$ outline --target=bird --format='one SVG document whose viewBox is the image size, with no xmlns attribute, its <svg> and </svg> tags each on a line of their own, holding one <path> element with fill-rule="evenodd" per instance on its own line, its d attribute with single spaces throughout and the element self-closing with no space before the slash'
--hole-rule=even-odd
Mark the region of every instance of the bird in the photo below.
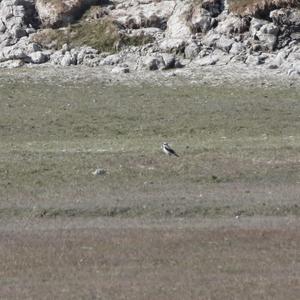
<svg viewBox="0 0 300 300">
<path fill-rule="evenodd" d="M 164 153 L 170 156 L 173 155 L 177 157 L 179 157 L 179 155 L 167 144 L 169 143 L 164 142 L 161 147 Z"/>
<path fill-rule="evenodd" d="M 96 176 L 99 175 L 105 175 L 106 173 L 106 171 L 104 169 L 98 168 L 91 173 Z"/>
</svg>

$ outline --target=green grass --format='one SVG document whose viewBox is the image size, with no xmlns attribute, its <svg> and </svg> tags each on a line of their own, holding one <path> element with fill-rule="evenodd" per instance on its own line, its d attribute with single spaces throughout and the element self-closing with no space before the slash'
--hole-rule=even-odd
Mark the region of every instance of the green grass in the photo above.
<svg viewBox="0 0 300 300">
<path fill-rule="evenodd" d="M 92 82 L 61 85 L 57 83 L 44 84 L 27 81 L 14 83 L 5 83 L 0 86 L 0 175 L 1 218 L 6 215 L 30 215 L 32 210 L 50 217 L 57 215 L 69 216 L 90 215 L 147 216 L 231 216 L 240 210 L 246 215 L 300 215 L 297 205 L 300 178 L 299 165 L 299 150 L 300 146 L 298 90 L 281 88 L 256 88 L 191 86 L 174 88 L 145 85 L 138 87 L 100 85 Z M 171 142 L 180 156 L 179 160 L 164 156 L 159 145 L 164 141 Z M 106 169 L 108 174 L 94 177 L 91 172 L 98 167 Z"/>
</svg>

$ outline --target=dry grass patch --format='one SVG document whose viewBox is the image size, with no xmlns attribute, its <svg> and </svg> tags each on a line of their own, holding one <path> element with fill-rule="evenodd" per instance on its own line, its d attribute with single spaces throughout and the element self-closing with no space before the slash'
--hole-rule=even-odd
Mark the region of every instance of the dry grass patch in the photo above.
<svg viewBox="0 0 300 300">
<path fill-rule="evenodd" d="M 40 31 L 34 35 L 33 40 L 34 41 L 42 45 L 43 47 L 50 48 L 60 49 L 63 44 L 68 44 L 72 46 L 90 46 L 100 51 L 113 51 L 115 44 L 119 38 L 117 28 L 111 20 L 106 18 L 98 21 L 90 22 L 82 22 L 68 26 L 68 27 L 57 29 L 47 29 Z"/>
<path fill-rule="evenodd" d="M 62 48 L 62 45 L 67 44 L 72 47 L 83 46 L 89 46 L 102 52 L 115 52 L 117 49 L 117 44 L 125 45 L 130 46 L 128 45 L 136 46 L 150 43 L 154 41 L 153 37 L 144 35 L 140 36 L 133 36 L 121 35 L 119 34 L 117 25 L 109 18 L 103 18 L 103 19 L 91 21 L 82 21 L 63 28 L 55 29 L 45 29 L 40 31 L 32 37 L 33 41 L 40 44 L 45 48 L 58 50 Z"/>
<path fill-rule="evenodd" d="M 230 9 L 232 12 L 237 13 L 241 15 L 251 15 L 259 17 L 263 17 L 268 16 L 270 11 L 274 9 L 282 8 L 287 7 L 300 7 L 300 2 L 297 0 L 231 0 L 229 1 Z"/>
</svg>

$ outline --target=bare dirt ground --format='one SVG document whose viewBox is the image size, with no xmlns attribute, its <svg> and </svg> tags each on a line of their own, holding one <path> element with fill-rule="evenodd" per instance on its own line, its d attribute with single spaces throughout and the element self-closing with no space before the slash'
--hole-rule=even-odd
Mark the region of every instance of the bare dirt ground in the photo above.
<svg viewBox="0 0 300 300">
<path fill-rule="evenodd" d="M 7 299 L 272 299 L 298 299 L 300 290 L 300 271 L 299 248 L 300 244 L 299 223 L 295 218 L 246 218 L 238 220 L 221 219 L 145 221 L 130 219 L 88 219 L 28 221 L 13 222 L 1 231 L 0 261 L 1 299 Z"/>
<path fill-rule="evenodd" d="M 4 70 L 0 78 L 0 299 L 299 299 L 300 289 L 300 203 L 300 117 L 299 87 L 297 81 L 275 77 L 252 78 L 249 74 L 240 81 L 229 73 L 183 74 L 162 73 L 154 81 L 149 74 L 131 84 L 129 80 L 100 75 L 93 69 L 89 75 L 86 70 L 66 69 L 36 69 Z M 178 159 L 165 156 L 159 148 L 163 141 L 171 142 L 180 155 Z M 98 167 L 106 169 L 105 175 L 95 176 L 91 173 Z"/>
</svg>

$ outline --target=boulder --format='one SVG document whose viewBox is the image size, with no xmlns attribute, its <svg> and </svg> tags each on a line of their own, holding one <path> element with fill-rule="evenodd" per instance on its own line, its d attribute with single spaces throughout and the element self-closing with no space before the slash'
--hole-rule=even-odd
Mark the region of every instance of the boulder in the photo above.
<svg viewBox="0 0 300 300">
<path fill-rule="evenodd" d="M 222 35 L 219 40 L 218 38 L 216 41 L 216 47 L 219 49 L 223 50 L 223 51 L 228 53 L 230 50 L 234 42 L 235 41 Z"/>
<path fill-rule="evenodd" d="M 36 51 L 38 52 L 34 52 L 30 54 L 29 55 L 29 56 L 31 63 L 37 64 L 41 64 L 44 63 L 49 60 L 49 56 L 44 53 L 41 51 Z"/>
<path fill-rule="evenodd" d="M 160 50 L 163 52 L 170 52 L 179 53 L 183 53 L 185 48 L 185 42 L 183 39 L 167 38 L 163 40 L 162 41 L 159 45 Z"/>
<path fill-rule="evenodd" d="M 193 32 L 200 32 L 205 33 L 209 31 L 211 29 L 215 22 L 210 13 L 206 10 L 201 8 L 202 7 L 196 6 L 198 7 L 194 8 L 191 19 L 191 27 L 192 25 Z"/>
<path fill-rule="evenodd" d="M 278 26 L 287 26 L 289 27 L 285 28 L 291 32 L 295 32 L 300 31 L 300 10 L 298 9 L 277 9 L 279 10 L 274 10 L 270 12 L 270 17 L 275 25 Z"/>
<path fill-rule="evenodd" d="M 97 55 L 98 56 L 90 57 L 85 57 L 83 61 L 79 63 L 78 61 L 77 64 L 81 64 L 86 66 L 89 67 L 96 67 L 100 66 L 101 62 L 103 58 L 101 58 L 101 57 Z"/>
<path fill-rule="evenodd" d="M 62 58 L 60 62 L 61 65 L 64 66 L 76 65 L 77 63 L 77 53 L 73 51 L 68 51 L 66 52 L 65 52 L 63 57 Z"/>
<path fill-rule="evenodd" d="M 57 50 L 59 51 L 56 51 L 50 55 L 50 62 L 55 65 L 60 65 L 61 63 L 62 58 L 63 60 L 64 54 L 62 50 L 61 50 Z"/>
<path fill-rule="evenodd" d="M 115 54 L 109 55 L 102 60 L 101 65 L 116 65 L 122 61 L 122 59 L 121 55 L 117 53 L 118 54 Z"/>
<path fill-rule="evenodd" d="M 129 73 L 130 71 L 128 67 L 129 66 L 118 66 L 114 67 L 111 71 L 111 73 L 116 74 Z"/>
<path fill-rule="evenodd" d="M 191 2 L 187 1 L 182 1 L 184 2 L 177 2 L 177 4 L 172 14 L 168 20 L 167 24 L 166 35 L 168 38 L 175 39 L 180 39 L 185 40 L 189 39 L 192 34 L 192 29 L 190 25 L 190 17 L 192 14 L 193 6 Z"/>
<path fill-rule="evenodd" d="M 16 59 L 18 60 L 22 60 L 26 62 L 30 61 L 29 54 L 34 52 L 40 50 L 40 49 L 37 44 L 33 43 L 32 43 L 26 38 L 21 38 L 16 44 L 9 46 L 5 46 L 1 48 L 0 49 L 0 62 Z"/>
<path fill-rule="evenodd" d="M 15 60 L 15 59 L 13 60 L 8 60 L 4 62 L 0 62 L 0 68 L 15 68 L 20 67 L 24 65 L 24 61 L 22 60 L 17 60 L 19 59 Z"/>
<path fill-rule="evenodd" d="M 262 44 L 264 48 L 265 48 L 270 51 L 272 51 L 275 49 L 277 41 L 278 34 L 279 32 L 279 28 L 275 25 L 271 23 L 269 23 L 264 25 L 260 28 L 260 29 L 256 34 L 257 37 Z"/>
<path fill-rule="evenodd" d="M 182 66 L 182 65 L 178 59 L 177 59 L 175 55 L 168 53 L 162 53 L 161 55 L 163 59 L 164 65 L 162 68 L 164 70 L 175 68 L 181 68 Z"/>
<path fill-rule="evenodd" d="M 214 30 L 209 31 L 204 37 L 203 36 L 202 43 L 205 45 L 209 47 L 214 47 L 216 46 L 216 42 L 221 38 L 221 36 L 218 32 L 217 34 Z"/>
<path fill-rule="evenodd" d="M 66 0 L 54 1 L 40 0 L 36 0 L 36 9 L 43 26 L 44 27 L 48 27 L 55 28 L 68 25 L 73 22 L 82 15 L 85 10 L 90 6 L 99 2 L 96 0 Z"/>
<path fill-rule="evenodd" d="M 245 62 L 248 65 L 254 65 L 254 66 L 263 64 L 264 62 L 264 61 L 260 56 L 256 55 L 248 55 Z"/>
<path fill-rule="evenodd" d="M 0 33 L 2 33 L 3 34 L 6 30 L 6 25 L 5 24 L 1 19 L 0 24 Z"/>
<path fill-rule="evenodd" d="M 77 58 L 77 63 L 79 64 L 83 64 L 85 60 L 87 60 L 94 59 L 98 53 L 98 50 L 94 49 L 91 47 L 82 47 L 78 49 Z"/>
<path fill-rule="evenodd" d="M 296 40 L 300 41 L 300 10 L 298 9 L 277 9 L 279 10 L 275 10 L 270 13 L 270 17 L 275 25 L 279 27 L 280 29 L 278 37 L 277 46 L 278 49 L 283 48 L 288 45 L 291 41 Z"/>
<path fill-rule="evenodd" d="M 296 62 L 293 64 L 293 68 L 297 73 L 299 76 L 300 74 L 300 62 Z"/>
<path fill-rule="evenodd" d="M 189 59 L 193 59 L 194 58 L 199 54 L 200 50 L 200 46 L 198 46 L 196 42 L 193 42 L 189 44 L 185 47 L 184 54 L 185 54 L 185 58 Z"/>
<path fill-rule="evenodd" d="M 216 28 L 216 32 L 220 34 L 227 35 L 242 33 L 243 33 L 249 30 L 250 24 L 248 18 L 243 18 L 230 14 L 220 22 L 219 22 L 217 27 Z"/>
<path fill-rule="evenodd" d="M 300 64 L 299 62 L 295 62 L 291 64 L 287 70 L 287 75 L 290 77 L 298 77 L 299 74 L 300 76 Z"/>
<path fill-rule="evenodd" d="M 269 22 L 265 20 L 261 19 L 253 18 L 252 19 L 250 23 L 249 31 L 251 36 L 254 38 L 255 38 L 257 33 L 261 28 L 264 25 L 268 24 Z"/>
<path fill-rule="evenodd" d="M 176 0 L 171 0 L 169 1 L 136 1 L 132 2 L 125 1 L 117 5 L 116 5 L 115 9 L 110 12 L 110 16 L 119 23 L 122 27 L 129 29 L 137 29 L 141 28 L 154 27 L 159 28 L 165 30 L 167 22 L 173 11 L 176 5 Z"/>
<path fill-rule="evenodd" d="M 163 60 L 162 56 L 146 56 L 142 58 L 142 68 L 152 71 L 154 70 L 163 69 L 165 66 L 164 60 Z"/>
<path fill-rule="evenodd" d="M 229 52 L 234 55 L 237 55 L 241 53 L 246 50 L 246 48 L 243 43 L 239 42 L 234 42 L 231 47 L 231 48 Z"/>
<path fill-rule="evenodd" d="M 226 4 L 227 1 L 221 0 L 202 0 L 201 6 L 209 12 L 211 16 L 215 17 L 216 16 L 220 14 L 226 7 L 225 8 Z"/>
<path fill-rule="evenodd" d="M 149 27 L 147 28 L 143 28 L 131 30 L 127 35 L 131 37 L 137 37 L 141 38 L 148 37 L 156 38 L 160 38 L 163 32 L 160 28 L 153 27 Z"/>
<path fill-rule="evenodd" d="M 280 51 L 276 56 L 271 62 L 270 65 L 274 65 L 278 67 L 279 67 L 285 63 L 288 56 L 288 55 L 289 54 L 284 51 Z"/>
<path fill-rule="evenodd" d="M 28 35 L 27 30 L 29 25 L 31 26 L 29 22 L 35 23 L 35 19 L 32 10 L 33 5 L 33 1 L 27 0 L 2 0 L 0 3 L 0 47 L 13 45 L 17 43 L 19 39 L 23 37 Z"/>
<path fill-rule="evenodd" d="M 219 60 L 219 59 L 218 55 L 208 55 L 210 56 L 206 56 L 196 60 L 195 63 L 196 64 L 199 66 L 204 66 L 215 65 Z"/>
</svg>

